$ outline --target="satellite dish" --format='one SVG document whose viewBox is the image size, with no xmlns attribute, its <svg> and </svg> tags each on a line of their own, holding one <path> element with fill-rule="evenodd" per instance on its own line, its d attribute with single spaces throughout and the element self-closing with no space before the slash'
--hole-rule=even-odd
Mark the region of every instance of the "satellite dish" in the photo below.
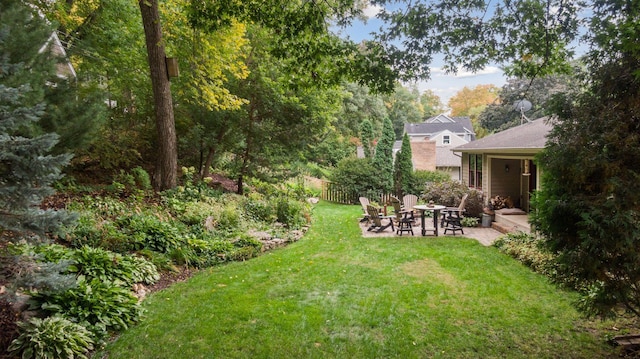
<svg viewBox="0 0 640 359">
<path fill-rule="evenodd" d="M 532 103 L 529 101 L 525 99 L 523 99 L 515 102 L 514 102 L 513 106 L 515 110 L 522 112 L 524 112 L 529 111 L 532 107 Z"/>
<path fill-rule="evenodd" d="M 525 115 L 524 113 L 532 108 L 532 103 L 525 99 L 515 101 L 513 106 L 514 110 L 519 111 L 521 114 L 521 123 L 522 125 L 525 119 L 527 122 L 531 122 Z"/>
</svg>

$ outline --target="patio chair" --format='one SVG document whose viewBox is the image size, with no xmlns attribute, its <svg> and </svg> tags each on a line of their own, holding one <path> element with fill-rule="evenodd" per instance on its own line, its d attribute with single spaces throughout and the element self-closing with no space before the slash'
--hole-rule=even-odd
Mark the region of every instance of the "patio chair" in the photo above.
<svg viewBox="0 0 640 359">
<path fill-rule="evenodd" d="M 402 235 L 403 232 L 409 232 L 414 236 L 413 229 L 413 225 L 414 219 L 413 214 L 413 210 L 402 209 L 400 201 L 398 198 L 392 196 L 390 199 L 391 203 L 394 208 L 395 219 L 397 226 L 396 234 Z"/>
<path fill-rule="evenodd" d="M 416 195 L 410 194 L 408 194 L 404 196 L 402 201 L 403 205 L 403 209 L 407 211 L 411 211 L 411 215 L 415 222 L 415 218 L 417 218 L 417 216 L 415 216 L 415 210 L 412 208 L 417 204 L 418 198 Z"/>
<path fill-rule="evenodd" d="M 442 211 L 441 227 L 444 228 L 445 235 L 448 231 L 452 231 L 454 236 L 458 230 L 464 235 L 463 227 L 461 223 L 462 218 L 465 211 L 466 201 L 468 197 L 468 194 L 465 194 L 462 198 L 458 207 L 448 207 Z"/>
<path fill-rule="evenodd" d="M 367 205 L 367 209 L 368 217 L 372 224 L 367 230 L 370 231 L 381 232 L 385 230 L 386 228 L 391 227 L 392 231 L 395 230 L 393 222 L 393 216 L 385 216 L 380 214 L 380 209 L 371 205 Z M 388 223 L 383 225 L 383 220 L 388 220 Z"/>
<path fill-rule="evenodd" d="M 367 210 L 367 206 L 370 205 L 370 202 L 368 198 L 366 197 L 359 197 L 359 201 L 362 207 L 363 211 L 363 218 L 359 221 L 362 222 L 368 222 L 369 220 L 369 216 Z"/>
</svg>

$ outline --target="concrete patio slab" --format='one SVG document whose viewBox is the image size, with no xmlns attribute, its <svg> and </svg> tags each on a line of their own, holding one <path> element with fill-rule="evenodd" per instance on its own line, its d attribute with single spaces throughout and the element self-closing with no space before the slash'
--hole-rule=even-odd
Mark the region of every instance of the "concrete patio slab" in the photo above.
<svg viewBox="0 0 640 359">
<path fill-rule="evenodd" d="M 492 228 L 476 227 L 464 227 L 464 234 L 458 234 L 453 237 L 462 237 L 474 239 L 485 246 L 489 246 L 493 244 L 496 239 L 504 234 Z M 396 234 L 390 227 L 381 232 L 366 231 L 370 224 L 366 223 L 360 223 L 361 232 L 363 237 L 409 237 L 412 235 L 404 233 L 402 236 Z M 412 237 L 422 237 L 420 225 L 413 226 L 414 236 Z M 439 235 L 439 236 L 444 237 L 441 229 Z M 428 235 L 423 238 L 434 238 Z M 445 236 L 451 236 L 449 233 Z"/>
</svg>

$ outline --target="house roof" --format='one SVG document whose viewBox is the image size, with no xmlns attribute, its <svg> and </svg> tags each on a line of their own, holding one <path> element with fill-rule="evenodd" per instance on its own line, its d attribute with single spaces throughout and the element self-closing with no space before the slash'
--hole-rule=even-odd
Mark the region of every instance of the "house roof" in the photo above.
<svg viewBox="0 0 640 359">
<path fill-rule="evenodd" d="M 65 49 L 56 32 L 54 31 L 50 36 L 45 44 L 39 49 L 38 53 L 41 53 L 47 50 L 55 57 L 60 57 L 64 59 L 64 61 L 60 62 L 56 65 L 56 72 L 59 78 L 76 78 L 77 76 L 74 68 L 67 56 Z"/>
<path fill-rule="evenodd" d="M 449 146 L 436 146 L 436 167 L 461 167 L 461 157 L 455 154 L 452 150 L 453 147 Z"/>
<path fill-rule="evenodd" d="M 463 134 L 467 133 L 474 136 L 475 134 L 469 117 L 449 117 L 445 115 L 439 115 L 430 118 L 421 123 L 405 123 L 404 127 L 404 131 L 411 136 L 412 135 L 427 135 L 431 136 L 438 133 L 448 130 L 454 133 Z"/>
<path fill-rule="evenodd" d="M 545 147 L 546 142 L 546 138 L 553 126 L 548 123 L 548 117 L 544 117 L 533 121 L 525 123 L 519 126 L 513 127 L 501 132 L 493 134 L 483 138 L 454 148 L 453 151 L 458 152 L 473 152 L 477 153 L 490 151 L 509 152 L 537 152 Z"/>
</svg>

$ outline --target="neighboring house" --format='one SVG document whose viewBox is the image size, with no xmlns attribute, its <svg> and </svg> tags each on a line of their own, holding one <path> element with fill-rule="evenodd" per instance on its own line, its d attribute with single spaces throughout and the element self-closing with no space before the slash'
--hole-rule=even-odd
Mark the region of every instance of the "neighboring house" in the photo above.
<svg viewBox="0 0 640 359">
<path fill-rule="evenodd" d="M 74 67 L 68 59 L 65 49 L 55 31 L 54 31 L 49 38 L 45 44 L 40 48 L 39 53 L 41 53 L 48 49 L 52 55 L 58 58 L 62 59 L 56 66 L 56 72 L 58 77 L 62 78 L 71 79 L 69 78 L 75 79 L 77 76 Z"/>
<path fill-rule="evenodd" d="M 510 197 L 516 207 L 528 212 L 531 192 L 540 188 L 540 172 L 534 161 L 534 156 L 545 147 L 546 138 L 552 127 L 546 117 L 532 121 L 457 147 L 453 151 L 462 155 L 462 181 L 470 187 L 475 188 L 484 192 L 486 201 L 498 195 L 503 198 Z"/>
<path fill-rule="evenodd" d="M 407 123 L 404 127 L 404 131 L 409 137 L 412 150 L 412 156 L 414 164 L 414 169 L 419 170 L 441 171 L 449 173 L 452 179 L 458 180 L 462 180 L 462 173 L 461 168 L 462 162 L 460 157 L 451 151 L 455 147 L 468 143 L 475 140 L 475 134 L 469 117 L 450 117 L 444 114 L 429 118 L 421 123 Z"/>
</svg>

